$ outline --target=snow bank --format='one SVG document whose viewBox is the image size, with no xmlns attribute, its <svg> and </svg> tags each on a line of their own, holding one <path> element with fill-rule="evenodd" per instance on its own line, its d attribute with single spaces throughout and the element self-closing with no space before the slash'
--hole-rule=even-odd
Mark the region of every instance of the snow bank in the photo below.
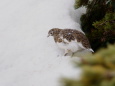
<svg viewBox="0 0 115 86">
<path fill-rule="evenodd" d="M 55 27 L 62 28 L 75 28 L 79 30 L 80 30 L 80 28 L 79 24 L 75 22 L 74 18 L 75 18 L 74 12 L 76 12 L 73 8 L 74 0 L 2 0 L 0 4 L 0 56 L 0 86 L 52 86 L 59 86 L 58 79 L 63 76 L 69 77 L 73 77 L 79 73 L 79 69 L 74 69 L 71 63 L 72 57 L 71 59 L 68 55 L 67 57 L 63 57 L 64 52 L 57 47 L 54 42 L 52 38 L 47 38 L 47 34 L 48 30 Z M 79 23 L 80 10 L 78 13 L 78 21 Z"/>
</svg>

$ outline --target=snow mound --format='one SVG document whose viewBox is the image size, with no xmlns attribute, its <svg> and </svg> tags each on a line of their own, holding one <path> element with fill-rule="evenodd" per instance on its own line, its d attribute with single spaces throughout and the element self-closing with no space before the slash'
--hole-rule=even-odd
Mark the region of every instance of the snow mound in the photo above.
<svg viewBox="0 0 115 86">
<path fill-rule="evenodd" d="M 75 28 L 81 31 L 79 23 L 75 23 L 74 16 L 74 12 L 76 12 L 73 8 L 74 0 L 2 0 L 0 4 L 0 56 L 0 86 L 52 86 L 59 86 L 58 79 L 63 76 L 70 77 L 77 76 L 80 71 L 79 69 L 74 69 L 74 68 L 71 64 L 71 62 L 72 58 L 68 56 L 66 57 L 63 56 L 63 51 L 58 48 L 55 44 L 52 38 L 47 38 L 47 34 L 48 30 L 55 27 L 62 28 Z M 79 18 L 82 12 L 78 11 L 78 22 L 79 22 Z"/>
</svg>

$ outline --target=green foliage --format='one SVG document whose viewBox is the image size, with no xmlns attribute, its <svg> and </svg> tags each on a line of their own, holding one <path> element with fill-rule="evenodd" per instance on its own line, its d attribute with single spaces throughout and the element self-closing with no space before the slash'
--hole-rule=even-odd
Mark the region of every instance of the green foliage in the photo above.
<svg viewBox="0 0 115 86">
<path fill-rule="evenodd" d="M 115 44 L 114 46 L 110 45 L 107 49 L 102 49 L 93 55 L 91 56 L 87 56 L 87 58 L 81 58 L 81 62 L 76 64 L 79 65 L 81 67 L 82 71 L 81 78 L 79 80 L 71 79 L 63 79 L 63 84 L 64 82 L 63 86 L 115 86 Z"/>
<path fill-rule="evenodd" d="M 75 4 L 75 8 L 77 8 L 83 5 L 84 6 L 86 6 L 87 10 L 86 9 L 86 14 L 83 14 L 81 17 L 81 23 L 82 29 L 86 34 L 86 35 L 88 38 L 94 51 L 96 51 L 100 48 L 102 47 L 106 47 L 108 43 L 114 43 L 115 41 L 115 0 L 76 0 Z"/>
<path fill-rule="evenodd" d="M 99 45 L 99 47 L 103 47 L 107 45 L 109 43 L 114 43 L 115 41 L 115 13 L 106 13 L 106 14 L 103 19 L 100 20 L 93 23 L 92 25 L 94 26 L 95 30 L 92 31 L 91 34 L 87 34 L 87 36 L 88 36 L 91 43 L 94 43 L 91 45 L 95 45 L 93 46 L 92 46 L 95 50 L 97 46 L 98 47 Z"/>
<path fill-rule="evenodd" d="M 88 1 L 89 0 L 75 0 L 75 5 L 74 6 L 76 9 L 80 7 L 80 6 L 84 6 L 87 5 Z"/>
</svg>

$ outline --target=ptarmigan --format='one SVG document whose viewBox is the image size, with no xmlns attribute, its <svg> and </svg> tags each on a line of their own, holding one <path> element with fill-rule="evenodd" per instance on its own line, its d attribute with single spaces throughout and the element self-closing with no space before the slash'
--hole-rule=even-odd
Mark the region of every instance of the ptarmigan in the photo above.
<svg viewBox="0 0 115 86">
<path fill-rule="evenodd" d="M 81 32 L 77 30 L 73 29 L 64 29 L 54 28 L 50 30 L 49 29 L 48 36 L 48 37 L 51 36 L 55 37 L 54 38 L 55 43 L 61 48 L 65 50 L 65 52 L 64 56 L 66 56 L 69 52 L 73 52 L 71 53 L 73 54 L 78 51 L 80 50 L 84 50 L 84 49 L 89 51 L 94 52 L 91 48 L 90 44 L 86 36 Z"/>
</svg>

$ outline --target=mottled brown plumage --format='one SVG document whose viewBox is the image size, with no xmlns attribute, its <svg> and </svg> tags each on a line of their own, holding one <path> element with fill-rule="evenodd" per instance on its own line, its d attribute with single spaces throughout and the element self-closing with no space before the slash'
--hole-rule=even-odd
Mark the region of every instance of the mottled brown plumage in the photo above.
<svg viewBox="0 0 115 86">
<path fill-rule="evenodd" d="M 63 46 L 67 46 L 68 47 L 69 45 L 69 48 L 67 48 L 67 51 L 72 51 L 72 49 L 73 48 L 69 49 L 70 47 L 69 43 L 71 43 L 73 43 L 74 40 L 74 43 L 73 45 L 72 44 L 70 45 L 73 46 L 74 45 L 75 46 L 77 47 L 75 48 L 84 49 L 88 49 L 93 52 L 93 50 L 92 50 L 89 42 L 86 36 L 81 32 L 77 30 L 73 29 L 64 29 L 54 28 L 52 29 L 48 32 L 49 35 L 54 37 L 54 41 L 57 43 L 62 43 L 63 45 Z M 67 47 L 63 47 L 65 48 Z M 77 45 L 78 44 L 80 45 Z"/>
</svg>

